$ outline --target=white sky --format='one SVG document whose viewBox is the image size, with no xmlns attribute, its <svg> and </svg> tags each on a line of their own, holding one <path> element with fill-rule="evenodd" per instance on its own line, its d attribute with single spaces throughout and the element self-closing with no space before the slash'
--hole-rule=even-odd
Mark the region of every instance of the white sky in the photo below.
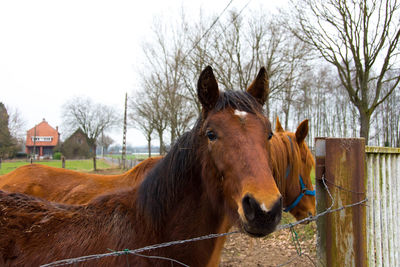
<svg viewBox="0 0 400 267">
<path fill-rule="evenodd" d="M 159 16 L 167 17 L 179 11 L 183 5 L 187 11 L 196 14 L 201 7 L 206 14 L 220 14 L 229 1 L 203 0 L 194 1 L 170 0 L 125 1 L 73 0 L 66 1 L 52 0 L 14 0 L 10 1 L 0 1 L 0 102 L 13 109 L 17 108 L 26 123 L 26 131 L 45 118 L 52 127 L 61 126 L 62 121 L 61 106 L 73 96 L 90 96 L 94 101 L 118 107 L 122 113 L 125 92 L 129 93 L 138 88 L 137 75 L 136 71 L 140 66 L 143 56 L 141 44 L 151 30 L 153 18 Z M 127 143 L 133 145 L 146 145 L 146 140 L 139 131 L 128 128 Z M 248 10 L 263 5 L 276 6 L 270 3 L 281 1 L 254 0 L 249 3 Z M 234 0 L 228 10 L 235 8 L 239 11 L 249 0 Z M 118 143 L 122 143 L 122 130 L 115 130 L 110 135 Z"/>
</svg>

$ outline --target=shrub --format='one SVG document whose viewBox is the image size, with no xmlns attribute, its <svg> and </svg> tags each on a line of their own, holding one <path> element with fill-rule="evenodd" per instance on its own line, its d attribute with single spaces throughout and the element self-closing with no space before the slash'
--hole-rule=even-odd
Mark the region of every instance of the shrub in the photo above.
<svg viewBox="0 0 400 267">
<path fill-rule="evenodd" d="M 61 152 L 55 152 L 53 155 L 53 159 L 56 160 L 60 160 L 61 158 L 61 154 L 62 156 Z"/>
<path fill-rule="evenodd" d="M 15 157 L 19 159 L 23 159 L 28 158 L 28 155 L 24 152 L 17 152 L 15 156 Z"/>
</svg>

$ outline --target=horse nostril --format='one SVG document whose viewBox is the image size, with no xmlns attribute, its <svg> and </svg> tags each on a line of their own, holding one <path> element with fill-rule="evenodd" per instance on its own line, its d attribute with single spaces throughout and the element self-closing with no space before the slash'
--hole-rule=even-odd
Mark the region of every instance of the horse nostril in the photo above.
<svg viewBox="0 0 400 267">
<path fill-rule="evenodd" d="M 281 219 L 282 207 L 282 203 L 281 198 L 277 199 L 272 205 L 272 207 L 266 208 L 264 202 L 260 205 L 255 198 L 248 194 L 242 198 L 242 205 L 244 216 L 247 221 L 243 224 L 245 231 L 251 235 L 259 237 L 264 236 L 274 231 L 277 225 Z"/>
<path fill-rule="evenodd" d="M 253 221 L 255 217 L 256 209 L 258 204 L 257 203 L 250 195 L 246 195 L 242 200 L 243 209 L 244 213 L 245 216 L 248 221 Z"/>
<path fill-rule="evenodd" d="M 280 197 L 278 201 L 276 201 L 274 205 L 272 207 L 268 212 L 267 214 L 271 216 L 275 216 L 274 217 L 278 214 L 281 213 L 282 205 L 282 197 Z M 280 216 L 279 217 L 280 219 Z"/>
</svg>

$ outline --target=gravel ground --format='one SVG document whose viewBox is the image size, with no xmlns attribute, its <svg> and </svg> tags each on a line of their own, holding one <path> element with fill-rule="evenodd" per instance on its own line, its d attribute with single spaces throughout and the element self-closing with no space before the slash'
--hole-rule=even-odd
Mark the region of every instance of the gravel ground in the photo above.
<svg viewBox="0 0 400 267">
<path fill-rule="evenodd" d="M 315 232 L 316 228 L 315 222 L 305 226 L 301 225 L 294 228 L 298 234 L 301 250 L 305 255 L 298 257 L 296 250 L 295 244 L 292 240 L 291 234 L 289 229 L 282 230 L 274 233 L 267 237 L 261 238 L 252 238 L 244 234 L 235 234 L 228 236 L 222 254 L 220 266 L 227 267 L 246 266 L 283 266 L 294 266 L 299 267 L 312 266 L 316 261 L 316 237 Z M 306 255 L 310 256 L 311 261 Z"/>
</svg>

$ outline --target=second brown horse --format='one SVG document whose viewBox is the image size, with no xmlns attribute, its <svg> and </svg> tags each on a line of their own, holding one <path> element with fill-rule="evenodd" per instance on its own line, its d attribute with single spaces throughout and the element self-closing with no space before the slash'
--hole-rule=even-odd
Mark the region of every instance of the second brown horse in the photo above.
<svg viewBox="0 0 400 267">
<path fill-rule="evenodd" d="M 156 165 L 162 157 L 153 157 L 145 160 L 132 169 L 120 175 L 99 175 L 79 172 L 46 166 L 38 164 L 33 164 L 20 167 L 6 175 L 0 176 L 0 189 L 12 192 L 18 192 L 43 198 L 54 202 L 70 204 L 83 204 L 87 203 L 96 196 L 119 189 L 131 187 L 141 183 L 148 171 Z M 305 141 L 308 131 L 308 120 L 303 121 L 294 132 L 284 131 L 277 117 L 275 132 L 271 139 L 270 151 L 271 153 L 270 162 L 275 180 L 283 197 L 284 207 L 290 207 L 302 193 L 305 190 L 301 187 L 300 176 L 307 190 L 312 191 L 313 187 L 310 174 L 315 164 L 312 154 Z M 289 212 L 298 220 L 315 214 L 315 195 L 304 195 L 299 201 Z"/>
</svg>

